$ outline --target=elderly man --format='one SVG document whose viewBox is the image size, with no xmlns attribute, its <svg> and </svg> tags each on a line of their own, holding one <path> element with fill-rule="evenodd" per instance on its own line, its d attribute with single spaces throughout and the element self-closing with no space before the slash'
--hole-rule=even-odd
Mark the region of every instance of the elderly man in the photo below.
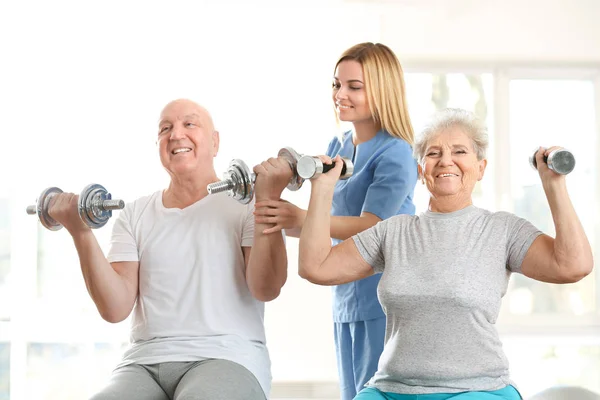
<svg viewBox="0 0 600 400">
<path fill-rule="evenodd" d="M 270 390 L 270 362 L 263 325 L 264 303 L 277 297 L 287 278 L 287 258 L 283 236 L 262 234 L 271 225 L 254 224 L 253 204 L 243 205 L 224 194 L 207 196 L 207 184 L 218 181 L 213 162 L 219 148 L 219 137 L 208 111 L 192 101 L 181 99 L 169 103 L 162 111 L 158 128 L 158 144 L 161 162 L 171 177 L 169 187 L 126 205 L 114 225 L 110 250 L 105 258 L 92 231 L 80 221 L 77 211 L 77 196 L 69 193 L 58 195 L 51 205 L 50 216 L 65 226 L 74 239 L 88 292 L 104 320 L 115 323 L 124 320 L 133 311 L 131 334 L 132 344 L 115 370 L 108 385 L 92 399 L 164 400 L 171 399 L 266 399 Z M 255 195 L 258 200 L 278 200 L 292 173 L 287 163 L 279 159 L 270 159 L 253 168 L 256 174 Z"/>
</svg>

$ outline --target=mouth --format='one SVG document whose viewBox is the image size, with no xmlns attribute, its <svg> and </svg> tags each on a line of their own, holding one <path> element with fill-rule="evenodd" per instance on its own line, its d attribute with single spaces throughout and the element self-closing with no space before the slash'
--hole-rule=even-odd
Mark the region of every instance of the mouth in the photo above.
<svg viewBox="0 0 600 400">
<path fill-rule="evenodd" d="M 341 110 L 347 110 L 353 108 L 354 108 L 354 107 L 346 105 L 343 105 L 336 103 L 337 108 Z"/>
<path fill-rule="evenodd" d="M 185 147 L 179 147 L 181 148 L 176 148 L 171 151 L 171 154 L 174 155 L 182 153 L 186 153 L 191 151 L 193 149 Z"/>
<path fill-rule="evenodd" d="M 454 177 L 458 177 L 458 175 L 457 174 L 447 173 L 443 173 L 438 175 L 437 174 L 436 178 L 443 178 Z"/>
</svg>

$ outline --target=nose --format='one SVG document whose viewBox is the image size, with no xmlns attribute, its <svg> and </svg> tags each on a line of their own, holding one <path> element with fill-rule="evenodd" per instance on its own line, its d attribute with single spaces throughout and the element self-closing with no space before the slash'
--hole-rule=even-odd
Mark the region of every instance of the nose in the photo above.
<svg viewBox="0 0 600 400">
<path fill-rule="evenodd" d="M 172 128 L 170 136 L 170 140 L 178 140 L 184 138 L 184 131 L 183 127 L 179 125 L 176 125 Z"/>
<path fill-rule="evenodd" d="M 344 87 L 341 87 L 335 91 L 334 98 L 336 101 L 339 100 L 347 99 L 347 93 Z"/>
<path fill-rule="evenodd" d="M 453 160 L 452 153 L 448 151 L 444 151 L 446 152 L 442 152 L 439 163 L 441 167 L 442 166 L 454 165 Z"/>
</svg>

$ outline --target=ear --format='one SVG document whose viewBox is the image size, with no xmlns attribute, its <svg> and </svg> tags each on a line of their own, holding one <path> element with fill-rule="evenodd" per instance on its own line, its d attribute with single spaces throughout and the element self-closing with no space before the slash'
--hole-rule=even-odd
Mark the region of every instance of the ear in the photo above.
<svg viewBox="0 0 600 400">
<path fill-rule="evenodd" d="M 479 161 L 479 170 L 478 181 L 482 180 L 482 179 L 484 175 L 485 169 L 487 165 L 487 159 L 482 159 L 484 160 Z"/>
<path fill-rule="evenodd" d="M 218 153 L 220 141 L 219 132 L 215 130 L 212 134 L 213 146 L 213 157 L 216 157 Z"/>
<path fill-rule="evenodd" d="M 417 166 L 418 170 L 418 180 L 421 180 L 423 184 L 424 182 L 424 180 L 423 169 L 421 165 L 422 164 L 418 164 Z"/>
</svg>

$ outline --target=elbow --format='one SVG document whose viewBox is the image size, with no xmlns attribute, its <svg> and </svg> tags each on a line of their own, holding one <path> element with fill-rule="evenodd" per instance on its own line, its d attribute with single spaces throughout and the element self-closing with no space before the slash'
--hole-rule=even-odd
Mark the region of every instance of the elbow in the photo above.
<svg viewBox="0 0 600 400">
<path fill-rule="evenodd" d="M 298 275 L 303 279 L 307 280 L 312 283 L 316 283 L 314 281 L 314 275 L 315 274 L 311 273 L 311 268 L 307 267 L 306 262 L 301 259 L 299 259 L 298 266 Z"/>
<path fill-rule="evenodd" d="M 311 283 L 318 285 L 325 285 L 323 286 L 330 285 L 330 284 L 325 281 L 317 274 L 310 269 L 306 268 L 305 268 L 301 265 L 299 265 L 298 275 L 303 279 L 307 280 Z"/>
<path fill-rule="evenodd" d="M 563 283 L 574 283 L 578 282 L 590 274 L 593 270 L 593 261 L 591 258 L 588 260 L 582 261 L 574 265 L 570 266 L 570 268 L 565 268 L 566 273 L 563 276 Z"/>
<path fill-rule="evenodd" d="M 261 282 L 254 282 L 254 284 L 250 283 L 248 286 L 251 294 L 254 298 L 262 302 L 269 302 L 276 299 L 280 295 L 282 287 L 284 286 L 287 279 L 287 273 L 286 275 L 268 282 L 263 281 Z"/>
<path fill-rule="evenodd" d="M 128 317 L 129 313 L 120 312 L 116 311 L 104 310 L 99 310 L 101 317 L 106 321 L 113 324 L 119 323 L 123 321 Z"/>
<path fill-rule="evenodd" d="M 307 276 L 303 278 L 313 284 L 324 286 L 328 286 L 331 285 L 317 277 L 313 276 Z"/>
<path fill-rule="evenodd" d="M 106 321 L 113 324 L 119 323 L 125 320 L 130 314 L 133 308 L 133 304 L 122 304 L 112 307 L 108 306 L 96 305 L 101 317 Z"/>
<path fill-rule="evenodd" d="M 581 266 L 577 272 L 573 275 L 573 283 L 577 282 L 589 275 L 593 270 L 593 262 L 589 261 L 591 262 L 585 264 Z"/>
<path fill-rule="evenodd" d="M 316 283 L 314 281 L 314 277 L 307 271 L 305 269 L 299 268 L 298 275 L 303 279 L 307 280 L 312 283 Z"/>
<path fill-rule="evenodd" d="M 262 302 L 269 302 L 275 299 L 279 296 L 281 292 L 281 288 L 273 287 L 265 287 L 256 289 L 250 291 L 253 297 Z"/>
</svg>

